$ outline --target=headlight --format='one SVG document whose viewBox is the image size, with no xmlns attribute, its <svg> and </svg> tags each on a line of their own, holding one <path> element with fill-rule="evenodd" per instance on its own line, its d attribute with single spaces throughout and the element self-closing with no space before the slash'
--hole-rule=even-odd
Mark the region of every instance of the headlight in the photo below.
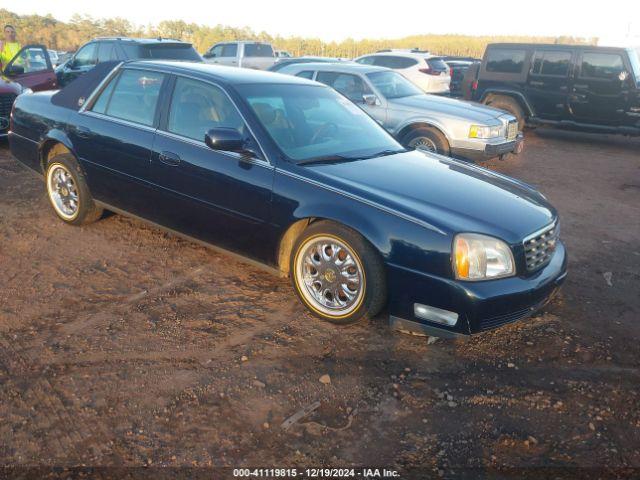
<svg viewBox="0 0 640 480">
<path fill-rule="evenodd" d="M 508 277 L 515 275 L 515 264 L 511 250 L 506 243 L 498 239 L 484 235 L 478 234 L 465 233 L 456 235 L 453 244 L 453 266 L 456 279 L 474 281 Z"/>
<path fill-rule="evenodd" d="M 500 137 L 502 134 L 503 126 L 491 126 L 471 125 L 469 132 L 469 138 L 487 139 Z"/>
</svg>

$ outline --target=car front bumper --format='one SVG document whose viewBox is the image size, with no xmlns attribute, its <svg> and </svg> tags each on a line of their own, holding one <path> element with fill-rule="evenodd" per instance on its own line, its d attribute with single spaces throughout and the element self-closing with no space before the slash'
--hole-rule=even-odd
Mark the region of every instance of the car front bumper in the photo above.
<svg viewBox="0 0 640 480">
<path fill-rule="evenodd" d="M 468 160 L 477 161 L 483 161 L 509 154 L 518 154 L 523 150 L 524 144 L 524 138 L 522 134 L 519 134 L 515 140 L 502 142 L 502 143 L 486 143 L 483 148 L 477 149 L 462 147 L 452 147 L 451 150 L 452 156 Z"/>
<path fill-rule="evenodd" d="M 567 272 L 567 260 L 566 251 L 562 242 L 558 242 L 556 250 L 550 262 L 540 270 L 528 276 L 518 276 L 501 279 L 477 282 L 467 282 L 438 277 L 392 265 L 388 265 L 389 279 L 389 311 L 391 323 L 398 328 L 422 332 L 432 336 L 451 337 L 479 333 L 527 318 L 545 305 L 554 295 L 566 278 Z M 420 318 L 414 313 L 416 304 L 422 305 L 458 314 L 456 325 L 449 326 Z"/>
</svg>

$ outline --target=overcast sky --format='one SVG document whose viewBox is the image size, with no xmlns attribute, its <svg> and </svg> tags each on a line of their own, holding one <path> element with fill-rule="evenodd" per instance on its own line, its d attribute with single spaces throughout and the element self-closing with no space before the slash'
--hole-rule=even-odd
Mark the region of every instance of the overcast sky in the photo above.
<svg viewBox="0 0 640 480">
<path fill-rule="evenodd" d="M 437 0 L 382 1 L 346 0 L 242 0 L 235 2 L 216 0 L 208 2 L 193 0 L 168 1 L 116 0 L 103 1 L 35 0 L 21 0 L 5 4 L 3 7 L 20 14 L 49 14 L 66 21 L 75 13 L 88 14 L 94 17 L 123 17 L 137 24 L 157 23 L 163 20 L 176 19 L 210 25 L 223 24 L 237 27 L 248 26 L 255 30 L 288 36 L 299 35 L 332 40 L 371 38 L 397 38 L 413 34 L 448 33 L 483 35 L 520 34 L 525 35 L 556 36 L 560 35 L 617 39 L 630 32 L 632 37 L 640 38 L 640 0 L 531 0 L 527 1 Z"/>
</svg>

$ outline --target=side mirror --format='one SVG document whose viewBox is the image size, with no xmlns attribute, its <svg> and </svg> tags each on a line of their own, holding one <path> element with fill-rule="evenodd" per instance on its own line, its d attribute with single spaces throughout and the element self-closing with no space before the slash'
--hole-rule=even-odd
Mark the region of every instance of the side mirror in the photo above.
<svg viewBox="0 0 640 480">
<path fill-rule="evenodd" d="M 370 106 L 374 106 L 378 105 L 378 98 L 373 94 L 366 94 L 362 96 L 364 103 Z"/>
<path fill-rule="evenodd" d="M 20 75 L 24 73 L 24 67 L 20 65 L 15 65 L 15 64 L 10 66 L 5 70 L 5 74 L 9 76 Z"/>
<path fill-rule="evenodd" d="M 245 151 L 245 139 L 238 130 L 231 128 L 215 128 L 208 131 L 205 135 L 205 142 L 211 149 L 225 151 L 241 153 Z"/>
</svg>

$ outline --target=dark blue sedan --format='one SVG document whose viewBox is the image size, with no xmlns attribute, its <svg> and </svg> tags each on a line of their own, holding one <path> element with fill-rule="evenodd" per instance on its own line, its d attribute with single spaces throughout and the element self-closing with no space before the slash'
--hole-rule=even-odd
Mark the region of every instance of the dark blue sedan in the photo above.
<svg viewBox="0 0 640 480">
<path fill-rule="evenodd" d="M 443 336 L 477 333 L 526 317 L 546 303 L 566 276 L 566 254 L 559 236 L 559 215 L 540 193 L 524 183 L 467 163 L 419 151 L 407 151 L 358 107 L 326 86 L 303 79 L 270 73 L 198 64 L 141 61 L 112 65 L 101 65 L 60 92 L 19 95 L 12 114 L 10 145 L 15 158 L 44 176 L 48 197 L 57 216 L 70 225 L 82 225 L 100 218 L 104 209 L 137 217 L 182 235 L 264 262 L 290 278 L 300 299 L 319 318 L 344 324 L 376 315 L 386 306 L 392 321 L 403 328 Z"/>
</svg>

